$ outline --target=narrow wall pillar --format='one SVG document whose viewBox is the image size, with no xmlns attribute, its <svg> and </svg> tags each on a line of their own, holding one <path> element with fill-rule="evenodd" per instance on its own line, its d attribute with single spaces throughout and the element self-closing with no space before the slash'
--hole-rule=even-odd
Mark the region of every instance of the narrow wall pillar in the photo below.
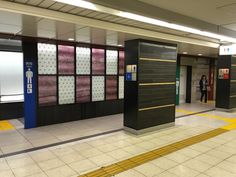
<svg viewBox="0 0 236 177">
<path fill-rule="evenodd" d="M 24 60 L 24 116 L 25 128 L 27 129 L 36 127 L 37 123 L 36 121 L 37 101 L 37 42 L 33 41 L 23 40 L 22 43 L 23 52 Z"/>
<path fill-rule="evenodd" d="M 236 57 L 229 55 L 223 55 L 219 57 L 217 65 L 217 77 L 216 96 L 216 108 L 227 111 L 234 111 L 236 108 Z"/>
<path fill-rule="evenodd" d="M 126 77 L 125 81 L 124 116 L 124 123 L 125 129 L 136 134 L 142 133 L 147 131 L 173 125 L 175 120 L 176 85 L 176 69 L 177 49 L 176 45 L 161 43 L 143 40 L 133 40 L 125 42 L 125 53 Z"/>
</svg>

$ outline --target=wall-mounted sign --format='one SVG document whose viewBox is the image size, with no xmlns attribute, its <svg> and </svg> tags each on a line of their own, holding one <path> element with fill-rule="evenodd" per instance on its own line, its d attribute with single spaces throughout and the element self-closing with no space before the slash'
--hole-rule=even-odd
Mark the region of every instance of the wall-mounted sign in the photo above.
<svg viewBox="0 0 236 177">
<path fill-rule="evenodd" d="M 37 104 L 35 88 L 36 88 L 36 82 L 35 78 L 37 77 L 35 70 L 36 70 L 36 62 L 34 59 L 30 58 L 24 58 L 24 112 L 25 124 L 25 128 L 32 128 L 36 127 L 36 110 Z"/>
<path fill-rule="evenodd" d="M 222 55 L 235 55 L 236 53 L 236 45 L 229 45 L 225 46 L 220 46 L 220 49 L 219 54 Z"/>
<path fill-rule="evenodd" d="M 33 68 L 33 63 L 31 62 L 26 62 L 26 67 L 27 69 L 25 73 L 26 78 L 27 82 L 27 94 L 32 94 L 32 90 L 33 88 L 32 83 L 33 75 L 32 66 Z"/>
<path fill-rule="evenodd" d="M 229 69 L 227 68 L 220 68 L 218 71 L 218 79 L 229 79 Z"/>
<path fill-rule="evenodd" d="M 126 81 L 136 81 L 137 79 L 137 65 L 127 65 L 126 68 Z"/>
</svg>

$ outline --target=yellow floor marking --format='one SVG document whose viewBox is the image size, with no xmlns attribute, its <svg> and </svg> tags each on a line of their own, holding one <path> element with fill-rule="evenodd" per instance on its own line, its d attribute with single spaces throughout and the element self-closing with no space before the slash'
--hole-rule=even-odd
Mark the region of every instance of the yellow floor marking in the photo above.
<svg viewBox="0 0 236 177">
<path fill-rule="evenodd" d="M 187 114 L 192 114 L 196 112 L 194 112 L 182 109 L 176 109 L 176 112 Z"/>
<path fill-rule="evenodd" d="M 15 129 L 13 125 L 12 124 L 11 125 L 9 121 L 5 120 L 4 121 L 0 121 L 0 131 L 10 130 Z"/>
<path fill-rule="evenodd" d="M 194 114 L 197 116 L 209 118 L 220 120 L 224 121 L 224 122 L 228 123 L 228 125 L 220 127 L 223 129 L 230 130 L 236 129 L 236 118 L 227 118 L 220 116 L 207 113 L 200 113 L 198 114 Z M 182 109 L 176 109 L 176 112 L 183 113 L 187 114 L 188 115 L 196 113 L 197 112 L 194 112 Z"/>
<path fill-rule="evenodd" d="M 145 163 L 164 156 L 173 152 L 175 152 L 188 146 L 193 145 L 221 134 L 229 131 L 230 130 L 218 128 L 201 134 L 176 142 L 154 150 L 135 156 L 130 158 L 101 168 L 91 172 L 85 174 L 80 176 L 81 177 L 109 177 L 113 176 L 117 174 L 133 168 L 137 166 L 141 165 Z"/>
</svg>

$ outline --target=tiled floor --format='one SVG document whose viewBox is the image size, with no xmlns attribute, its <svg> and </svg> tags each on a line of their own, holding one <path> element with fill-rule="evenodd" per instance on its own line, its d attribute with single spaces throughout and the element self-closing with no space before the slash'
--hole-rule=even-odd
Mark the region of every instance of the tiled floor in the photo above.
<svg viewBox="0 0 236 177">
<path fill-rule="evenodd" d="M 22 123 L 18 120 L 12 120 L 8 121 L 16 128 L 6 131 L 0 131 L 0 154 L 6 154 L 42 146 L 69 140 L 78 138 L 97 134 L 123 128 L 123 117 L 122 113 L 117 115 L 107 116 L 98 118 L 71 122 L 54 125 L 46 126 L 33 129 L 25 130 Z M 194 104 L 182 104 L 175 109 L 177 109 L 176 116 L 182 116 L 191 113 L 192 111 L 199 112 L 211 109 L 213 108 L 213 105 L 200 103 L 196 103 Z M 181 119 L 176 122 L 188 123 L 194 123 L 195 119 Z M 202 119 L 203 122 L 207 122 L 207 119 Z M 200 122 L 198 120 L 195 124 Z"/>
<path fill-rule="evenodd" d="M 176 126 L 139 136 L 135 136 L 122 131 L 92 138 L 43 149 L 27 153 L 11 156 L 4 158 L 0 158 L 0 177 L 75 177 L 100 168 L 104 166 L 118 162 L 148 151 L 197 135 L 228 124 L 225 118 L 232 120 L 236 120 L 236 113 L 227 113 L 216 111 L 211 111 L 206 114 L 194 115 L 176 119 Z M 236 130 L 232 130 L 218 136 L 194 145 L 188 147 L 151 161 L 116 175 L 117 176 L 134 177 L 156 177 L 189 177 L 193 176 L 204 177 L 236 177 Z M 109 125 L 112 129 L 122 127 L 121 115 L 115 115 L 111 122 L 111 117 L 105 117 L 101 119 L 94 120 L 94 119 L 84 121 L 48 126 L 30 130 L 26 130 L 19 128 L 13 131 L 5 131 L 0 133 L 0 146 L 2 153 L 7 153 L 12 151 L 36 146 L 45 143 L 50 143 L 54 140 L 60 141 L 68 138 L 81 136 L 85 134 L 85 130 L 90 130 L 90 133 L 94 133 L 93 130 L 99 132 L 109 130 L 104 125 Z M 79 133 L 77 127 L 85 128 L 84 133 Z M 186 107 L 181 109 L 194 112 L 194 107 L 189 110 Z M 198 103 L 196 106 L 198 112 L 202 104 Z M 47 135 L 49 138 L 44 139 Z"/>
</svg>

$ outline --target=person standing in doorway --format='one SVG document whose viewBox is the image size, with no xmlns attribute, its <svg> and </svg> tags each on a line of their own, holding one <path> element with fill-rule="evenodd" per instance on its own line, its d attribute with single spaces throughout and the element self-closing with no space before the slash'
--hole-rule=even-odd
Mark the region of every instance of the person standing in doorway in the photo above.
<svg viewBox="0 0 236 177">
<path fill-rule="evenodd" d="M 207 102 L 207 90 L 208 82 L 206 76 L 207 75 L 202 75 L 201 80 L 199 82 L 201 94 L 201 103 L 203 100 L 203 96 L 205 99 L 204 100 L 206 104 Z"/>
</svg>

